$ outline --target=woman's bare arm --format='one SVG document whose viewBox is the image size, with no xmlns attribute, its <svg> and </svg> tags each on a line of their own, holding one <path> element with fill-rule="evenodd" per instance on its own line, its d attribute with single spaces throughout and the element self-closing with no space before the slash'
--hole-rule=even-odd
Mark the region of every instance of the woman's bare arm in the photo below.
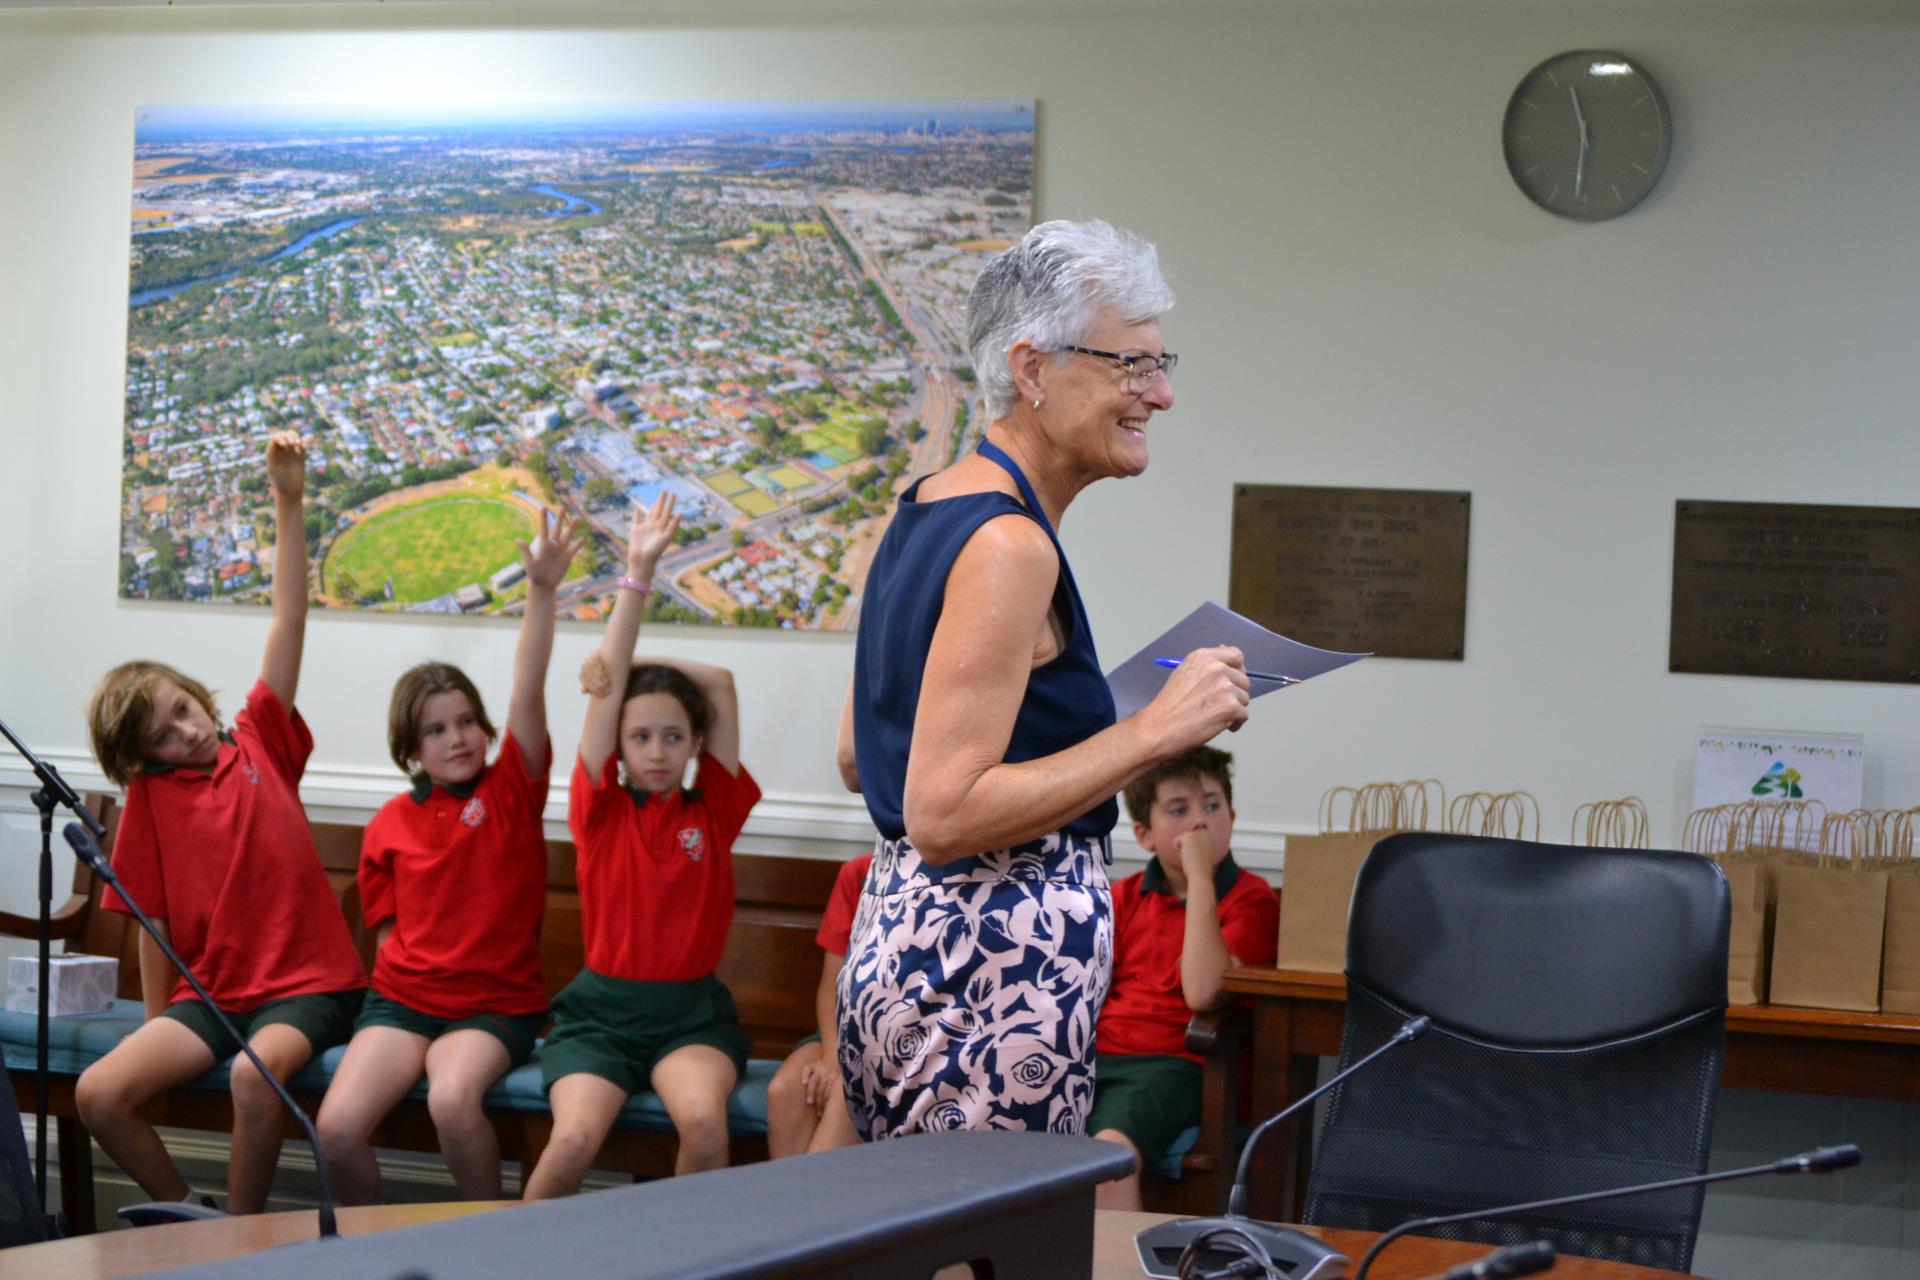
<svg viewBox="0 0 1920 1280">
<path fill-rule="evenodd" d="M 933 865 L 1034 839 L 1053 831 L 1114 795 L 1136 772 L 1244 722 L 1247 712 L 1247 681 L 1237 649 L 1207 649 L 1188 656 L 1150 706 L 1064 752 L 1011 765 L 1004 758 L 1046 623 L 1059 571 L 1058 556 L 1047 534 L 1026 517 L 1008 515 L 982 524 L 954 562 L 928 657 L 915 719 L 904 799 L 906 834 L 922 858 Z"/>
<path fill-rule="evenodd" d="M 854 688 L 850 678 L 843 706 L 836 746 L 836 761 L 843 783 L 849 792 L 861 793 L 854 727 Z"/>
</svg>

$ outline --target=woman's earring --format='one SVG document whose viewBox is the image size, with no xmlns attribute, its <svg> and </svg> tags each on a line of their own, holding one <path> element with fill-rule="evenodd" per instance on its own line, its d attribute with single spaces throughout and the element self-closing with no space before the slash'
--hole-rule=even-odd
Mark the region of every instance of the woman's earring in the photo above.
<svg viewBox="0 0 1920 1280">
<path fill-rule="evenodd" d="M 1035 398 L 1033 405 L 1034 409 L 1038 410 L 1041 406 L 1042 402 L 1040 398 Z"/>
</svg>

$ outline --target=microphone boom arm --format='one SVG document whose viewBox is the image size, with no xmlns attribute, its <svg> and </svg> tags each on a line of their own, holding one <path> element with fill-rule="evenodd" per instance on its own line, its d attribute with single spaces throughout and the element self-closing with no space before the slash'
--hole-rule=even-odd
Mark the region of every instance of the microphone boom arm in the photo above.
<svg viewBox="0 0 1920 1280">
<path fill-rule="evenodd" d="M 1372 1262 L 1389 1244 L 1405 1235 L 1433 1227 L 1484 1218 L 1505 1217 L 1534 1211 L 1683 1188 L 1764 1175 L 1809 1172 L 1827 1172 L 1859 1164 L 1861 1156 L 1857 1145 L 1843 1144 L 1740 1169 L 1696 1175 L 1631 1186 L 1563 1196 L 1543 1200 L 1412 1220 L 1391 1229 L 1380 1236 L 1363 1256 L 1353 1280 L 1364 1280 Z"/>
<path fill-rule="evenodd" d="M 147 935 L 153 940 L 225 1028 L 239 1043 L 242 1051 L 304 1131 L 312 1147 L 319 1190 L 318 1233 L 323 1238 L 338 1235 L 330 1178 L 322 1145 L 312 1121 L 274 1072 L 270 1070 L 191 970 L 137 902 L 120 888 L 117 877 L 99 846 L 78 822 L 69 822 L 64 829 L 64 836 L 81 860 L 107 885 L 113 887 Z"/>
</svg>

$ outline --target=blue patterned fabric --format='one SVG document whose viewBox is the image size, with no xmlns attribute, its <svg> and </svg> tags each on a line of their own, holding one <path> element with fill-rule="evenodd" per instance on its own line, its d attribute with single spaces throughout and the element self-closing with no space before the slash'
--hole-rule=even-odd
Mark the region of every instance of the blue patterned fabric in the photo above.
<svg viewBox="0 0 1920 1280">
<path fill-rule="evenodd" d="M 1083 1134 L 1094 1091 L 1094 1027 L 1111 978 L 1113 947 L 1112 904 L 1106 875 L 1107 841 L 1057 833 L 1027 845 L 929 867 L 905 840 L 880 840 L 863 890 L 837 992 L 841 1067 L 855 1129 L 870 1141 L 930 1129 L 1011 1129 Z"/>
</svg>

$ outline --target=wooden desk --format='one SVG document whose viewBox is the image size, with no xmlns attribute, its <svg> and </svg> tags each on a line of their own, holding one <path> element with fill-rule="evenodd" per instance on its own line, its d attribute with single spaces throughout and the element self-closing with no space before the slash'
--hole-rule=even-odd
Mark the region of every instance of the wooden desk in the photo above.
<svg viewBox="0 0 1920 1280">
<path fill-rule="evenodd" d="M 107 1280 L 214 1262 L 314 1238 L 318 1231 L 315 1211 L 305 1210 L 190 1222 L 138 1229 L 125 1228 L 0 1251 L 0 1280 Z M 518 1205 L 519 1200 L 356 1207 L 339 1208 L 335 1219 L 341 1236 L 360 1235 L 425 1224 Z"/>
<path fill-rule="evenodd" d="M 0 1252 L 0 1280 L 59 1277 L 63 1280 L 103 1280 L 234 1258 L 312 1237 L 316 1220 L 311 1210 L 116 1231 Z M 1138 1280 L 1142 1275 L 1132 1241 L 1137 1231 L 1165 1219 L 1166 1215 L 1099 1211 L 1095 1216 L 1095 1255 L 1093 1280 Z M 1386 1251 L 1371 1274 L 1381 1280 L 1402 1280 L 1433 1275 L 1489 1251 L 1489 1246 L 1409 1237 Z M 482 1202 L 340 1209 L 338 1221 L 342 1235 L 358 1235 L 508 1207 L 518 1202 Z M 1566 1257 L 1557 1264 L 1552 1275 L 1570 1280 L 1670 1280 L 1676 1273 Z M 1357 1261 L 1374 1237 L 1362 1231 L 1313 1231 Z"/>
<path fill-rule="evenodd" d="M 1721 1083 L 1726 1087 L 1901 1101 L 1920 1101 L 1920 1015 L 1871 1014 L 1771 1006 L 1732 1006 L 1727 1013 L 1727 1048 Z M 1225 988 L 1253 1000 L 1252 1050 L 1255 1067 L 1251 1097 L 1252 1115 L 1264 1119 L 1314 1087 L 1320 1056 L 1338 1056 L 1344 1023 L 1345 981 L 1342 975 L 1273 969 L 1237 969 L 1226 975 Z M 1304 1192 L 1311 1159 L 1311 1127 L 1294 1123 L 1287 1132 L 1271 1134 L 1255 1154 L 1251 1169 L 1251 1207 L 1255 1217 L 1298 1218 L 1304 1210 Z"/>
</svg>

